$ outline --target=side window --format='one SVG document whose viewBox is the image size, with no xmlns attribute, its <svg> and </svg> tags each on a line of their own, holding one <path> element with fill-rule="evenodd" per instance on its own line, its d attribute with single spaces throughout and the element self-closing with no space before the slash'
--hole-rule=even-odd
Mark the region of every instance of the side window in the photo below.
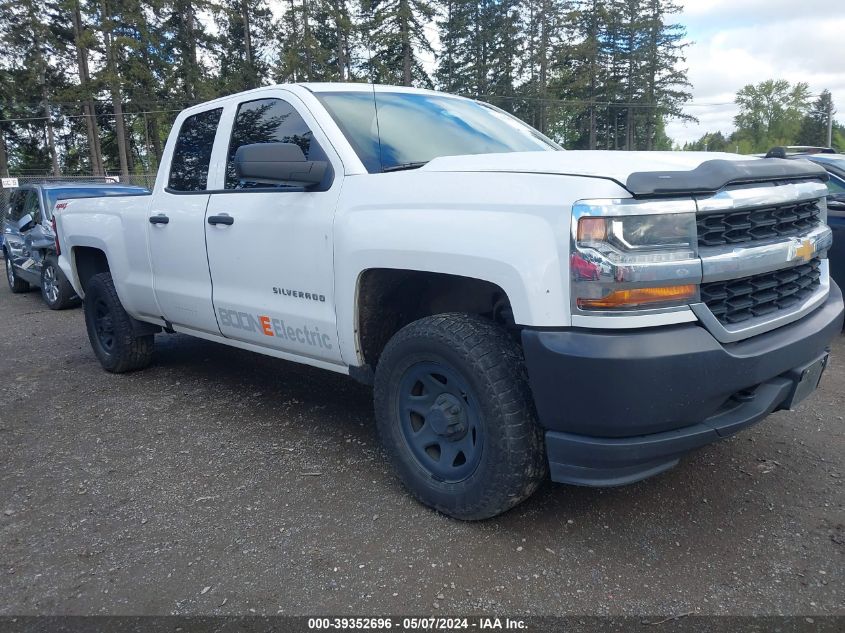
<svg viewBox="0 0 845 633">
<path fill-rule="evenodd" d="M 168 182 L 168 188 L 178 191 L 201 191 L 206 190 L 212 150 L 217 127 L 222 113 L 222 107 L 190 116 L 182 124 L 175 144 Z"/>
<path fill-rule="evenodd" d="M 18 189 L 12 192 L 10 196 L 9 210 L 8 213 L 8 219 L 10 223 L 15 223 L 23 216 L 23 212 L 27 191 Z"/>
<path fill-rule="evenodd" d="M 830 194 L 838 194 L 845 193 L 845 181 L 839 180 L 836 176 L 831 176 L 827 183 L 826 183 Z"/>
<path fill-rule="evenodd" d="M 38 192 L 34 190 L 30 190 L 27 194 L 22 215 L 30 214 L 36 224 L 40 223 L 41 219 L 41 215 Z"/>
<path fill-rule="evenodd" d="M 272 98 L 249 101 L 239 105 L 234 124 L 228 152 L 225 189 L 269 187 L 274 185 L 248 182 L 239 182 L 234 167 L 235 153 L 240 146 L 249 144 L 275 142 L 295 143 L 300 146 L 307 160 L 311 154 L 322 154 L 311 159 L 316 160 L 323 160 L 322 151 L 317 149 L 316 143 L 312 138 L 312 134 L 306 123 L 292 105 L 281 99 Z"/>
</svg>

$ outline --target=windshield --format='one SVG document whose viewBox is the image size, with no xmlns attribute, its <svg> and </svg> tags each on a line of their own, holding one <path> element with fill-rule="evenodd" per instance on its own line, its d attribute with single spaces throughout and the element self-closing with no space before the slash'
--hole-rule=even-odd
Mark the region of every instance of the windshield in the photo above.
<svg viewBox="0 0 845 633">
<path fill-rule="evenodd" d="M 398 168 L 418 166 L 438 157 L 459 155 L 533 151 L 553 151 L 561 149 L 537 131 L 506 113 L 490 106 L 466 99 L 422 93 L 358 92 L 319 92 L 318 97 L 341 129 L 368 171 L 374 173 Z"/>
</svg>

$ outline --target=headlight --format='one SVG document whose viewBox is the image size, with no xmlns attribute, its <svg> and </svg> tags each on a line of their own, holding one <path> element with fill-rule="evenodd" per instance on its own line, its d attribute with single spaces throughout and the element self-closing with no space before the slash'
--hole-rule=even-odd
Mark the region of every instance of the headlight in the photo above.
<svg viewBox="0 0 845 633">
<path fill-rule="evenodd" d="M 577 238 L 578 248 L 592 248 L 621 260 L 640 253 L 648 253 L 654 255 L 670 253 L 679 258 L 689 258 L 695 256 L 696 230 L 695 214 L 685 213 L 667 215 L 653 215 L 610 217 L 583 217 L 578 220 Z"/>
<path fill-rule="evenodd" d="M 617 200 L 577 204 L 573 210 L 572 253 L 570 263 L 574 308 L 585 312 L 654 309 L 685 305 L 699 300 L 698 285 L 701 279 L 701 266 L 697 256 L 696 217 L 692 200 L 676 201 L 677 207 L 673 208 L 672 201 L 653 201 Z"/>
</svg>

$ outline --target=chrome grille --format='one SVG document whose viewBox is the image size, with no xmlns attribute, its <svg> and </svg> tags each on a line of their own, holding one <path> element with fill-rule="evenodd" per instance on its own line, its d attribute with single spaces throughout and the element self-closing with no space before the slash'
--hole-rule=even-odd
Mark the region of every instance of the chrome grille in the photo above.
<svg viewBox="0 0 845 633">
<path fill-rule="evenodd" d="M 705 283 L 701 285 L 701 298 L 716 318 L 725 326 L 743 322 L 753 318 L 774 314 L 781 310 L 786 310 L 809 298 L 819 286 L 821 274 L 820 268 L 821 260 L 817 258 L 807 263 L 791 268 L 763 274 L 725 281 Z"/>
<path fill-rule="evenodd" d="M 700 247 L 740 244 L 773 238 L 799 235 L 820 224 L 821 209 L 817 199 L 802 202 L 756 209 L 733 210 L 729 212 L 711 212 L 697 216 L 698 242 Z"/>
</svg>

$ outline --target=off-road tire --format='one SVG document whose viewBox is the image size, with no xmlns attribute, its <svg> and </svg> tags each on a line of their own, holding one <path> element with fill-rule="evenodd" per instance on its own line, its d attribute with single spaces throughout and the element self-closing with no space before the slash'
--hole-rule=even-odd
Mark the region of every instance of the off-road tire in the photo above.
<svg viewBox="0 0 845 633">
<path fill-rule="evenodd" d="M 16 294 L 28 292 L 30 289 L 30 284 L 27 282 L 18 278 L 8 252 L 4 248 L 5 271 L 8 284 L 11 292 Z"/>
<path fill-rule="evenodd" d="M 114 286 L 110 273 L 101 273 L 91 277 L 86 286 L 84 304 L 85 321 L 89 339 L 95 354 L 105 370 L 114 373 L 122 373 L 145 368 L 151 363 L 154 349 L 154 335 L 135 336 L 131 319 L 121 304 Z"/>
<path fill-rule="evenodd" d="M 520 347 L 505 330 L 488 320 L 467 314 L 449 313 L 424 318 L 407 325 L 394 335 L 383 350 L 375 372 L 374 395 L 377 426 L 384 449 L 406 488 L 421 502 L 455 518 L 466 520 L 486 519 L 507 511 L 529 497 L 543 480 L 547 470 L 542 430 L 539 426 Z M 431 473 L 415 454 L 401 412 L 404 405 L 402 385 L 409 384 L 406 377 L 436 364 L 440 364 L 459 377 L 472 393 L 463 399 L 478 406 L 482 437 L 481 453 L 474 471 L 461 481 L 445 481 Z"/>
<path fill-rule="evenodd" d="M 81 301 L 80 299 L 60 268 L 55 255 L 50 255 L 45 258 L 42 268 L 41 277 L 41 292 L 42 298 L 47 306 L 53 310 L 62 310 L 79 305 Z M 52 284 L 57 293 L 54 301 L 51 297 L 49 290 Z M 48 276 L 52 274 L 52 281 Z"/>
</svg>

